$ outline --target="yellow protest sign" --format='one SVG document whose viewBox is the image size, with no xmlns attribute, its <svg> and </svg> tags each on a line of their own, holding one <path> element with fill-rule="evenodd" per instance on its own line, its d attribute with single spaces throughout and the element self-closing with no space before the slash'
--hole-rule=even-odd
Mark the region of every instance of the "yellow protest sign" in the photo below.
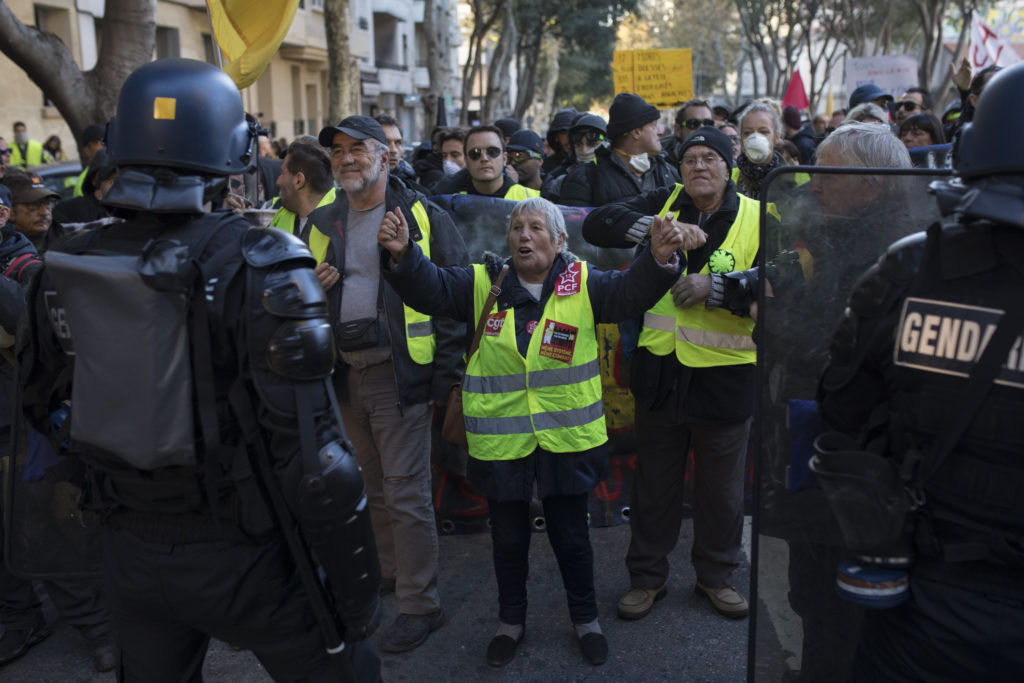
<svg viewBox="0 0 1024 683">
<path fill-rule="evenodd" d="M 677 106 L 693 97 L 691 49 L 686 48 L 681 49 L 651 50 L 616 50 L 613 55 L 613 71 L 615 92 L 632 92 L 641 96 L 649 103 L 660 108 L 669 108 Z"/>
</svg>

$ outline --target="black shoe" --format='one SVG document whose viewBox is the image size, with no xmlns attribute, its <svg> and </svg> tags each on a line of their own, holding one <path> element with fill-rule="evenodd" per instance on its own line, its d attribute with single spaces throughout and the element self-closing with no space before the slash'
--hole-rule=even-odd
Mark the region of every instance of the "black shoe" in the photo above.
<svg viewBox="0 0 1024 683">
<path fill-rule="evenodd" d="M 603 634 L 591 632 L 586 634 L 581 638 L 577 636 L 583 655 L 588 662 L 593 665 L 600 665 L 606 662 L 609 650 L 606 638 Z"/>
<path fill-rule="evenodd" d="M 523 639 L 525 635 L 525 628 L 524 626 L 517 640 L 507 635 L 496 635 L 490 642 L 487 649 L 487 660 L 489 665 L 493 667 L 501 667 L 505 666 L 513 660 L 518 645 Z"/>
<path fill-rule="evenodd" d="M 444 621 L 444 611 L 440 608 L 434 612 L 422 615 L 416 615 L 400 613 L 394 621 L 385 632 L 381 644 L 381 649 L 386 652 L 397 653 L 408 651 L 420 646 L 427 638 L 429 633 L 440 627 Z"/>
<path fill-rule="evenodd" d="M 0 665 L 5 664 L 18 658 L 27 652 L 29 648 L 43 640 L 51 634 L 45 623 L 31 627 L 16 626 L 8 625 L 0 642 Z"/>
</svg>

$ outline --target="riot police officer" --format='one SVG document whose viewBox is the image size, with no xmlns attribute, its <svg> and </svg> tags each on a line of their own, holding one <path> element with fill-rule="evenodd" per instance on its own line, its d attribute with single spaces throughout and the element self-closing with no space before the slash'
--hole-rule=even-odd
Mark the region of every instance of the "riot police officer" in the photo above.
<svg viewBox="0 0 1024 683">
<path fill-rule="evenodd" d="M 280 230 L 258 230 L 229 211 L 207 212 L 208 203 L 223 196 L 229 175 L 253 167 L 257 126 L 244 115 L 238 90 L 224 72 L 199 61 L 168 58 L 142 66 L 125 80 L 106 143 L 119 175 L 104 202 L 126 221 L 79 233 L 46 257 L 44 275 L 29 292 L 30 341 L 21 353 L 27 417 L 41 430 L 58 401 L 71 399 L 70 451 L 85 464 L 85 505 L 100 515 L 104 574 L 122 654 L 118 674 L 125 681 L 198 681 L 211 635 L 252 651 L 275 680 L 379 680 L 379 660 L 365 639 L 378 616 L 379 569 L 356 560 L 376 556 L 367 515 L 357 513 L 363 486 L 333 405 L 327 380 L 335 360 L 325 296 L 313 271 L 314 260 L 302 242 Z M 320 582 L 313 556 L 328 577 Z M 339 516 L 337 505 L 345 500 L 350 510 Z"/>
<path fill-rule="evenodd" d="M 821 381 L 819 397 L 823 420 L 831 428 L 858 439 L 861 449 L 887 457 L 896 492 L 885 505 L 895 513 L 911 508 L 904 521 L 892 518 L 905 552 L 914 557 L 909 572 L 909 598 L 896 608 L 870 610 L 865 620 L 852 678 L 857 681 L 963 680 L 968 681 L 1018 680 L 1024 670 L 1024 500 L 1024 375 L 1021 300 L 1024 290 L 1024 142 L 1005 136 L 1024 103 L 1024 64 L 995 76 L 979 101 L 975 121 L 960 134 L 955 168 L 964 184 L 944 223 L 895 243 L 858 285 L 832 342 L 830 362 Z M 852 524 L 846 541 L 863 531 Z M 903 501 L 903 488 L 914 494 Z"/>
</svg>

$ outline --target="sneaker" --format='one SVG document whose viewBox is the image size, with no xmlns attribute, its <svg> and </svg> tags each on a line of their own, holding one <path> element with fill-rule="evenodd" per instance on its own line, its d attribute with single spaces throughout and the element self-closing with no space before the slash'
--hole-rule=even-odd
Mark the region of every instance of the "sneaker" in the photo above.
<svg viewBox="0 0 1024 683">
<path fill-rule="evenodd" d="M 29 648 L 43 640 L 51 634 L 49 629 L 44 623 L 28 627 L 7 625 L 3 636 L 0 640 L 0 665 L 5 664 L 18 658 L 27 652 Z"/>
<path fill-rule="evenodd" d="M 384 633 L 381 643 L 381 649 L 386 652 L 393 653 L 398 653 L 412 650 L 424 643 L 430 633 L 443 625 L 444 617 L 443 609 L 439 609 L 434 612 L 422 615 L 416 615 L 400 613 L 395 620 Z"/>
<path fill-rule="evenodd" d="M 708 597 L 717 612 L 726 617 L 736 619 L 743 618 L 748 615 L 748 604 L 746 599 L 738 593 L 734 587 L 727 585 L 720 588 L 710 588 L 703 585 L 698 580 L 695 590 L 698 595 L 702 594 Z"/>
<path fill-rule="evenodd" d="M 513 660 L 517 648 L 525 636 L 525 625 L 520 633 L 518 638 L 514 638 L 508 635 L 500 634 L 493 637 L 488 646 L 486 654 L 488 664 L 493 667 L 501 667 L 505 666 Z"/>
<path fill-rule="evenodd" d="M 647 615 L 653 607 L 654 603 L 667 595 L 667 587 L 663 585 L 655 589 L 631 588 L 619 599 L 617 612 L 620 618 L 631 620 L 639 619 Z"/>
</svg>

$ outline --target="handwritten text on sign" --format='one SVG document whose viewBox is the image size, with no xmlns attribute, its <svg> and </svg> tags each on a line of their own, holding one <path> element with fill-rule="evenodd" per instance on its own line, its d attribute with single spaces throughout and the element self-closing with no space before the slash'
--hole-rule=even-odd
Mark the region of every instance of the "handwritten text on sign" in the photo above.
<svg viewBox="0 0 1024 683">
<path fill-rule="evenodd" d="M 660 108 L 668 108 L 676 106 L 692 98 L 693 94 L 691 49 L 651 50 L 618 50 L 614 52 L 613 61 L 614 84 L 616 92 L 632 92 L 641 96 L 649 103 Z"/>
</svg>

